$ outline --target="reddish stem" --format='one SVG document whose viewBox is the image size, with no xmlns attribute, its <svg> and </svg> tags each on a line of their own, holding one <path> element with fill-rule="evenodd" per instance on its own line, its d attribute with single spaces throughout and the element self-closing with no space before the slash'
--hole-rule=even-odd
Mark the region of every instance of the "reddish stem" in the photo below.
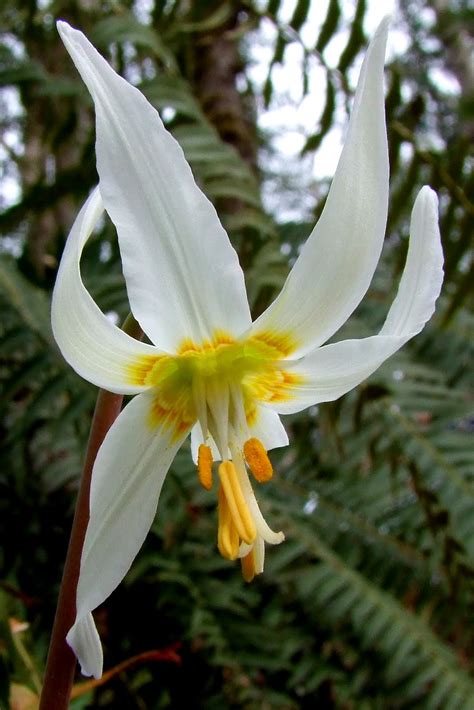
<svg viewBox="0 0 474 710">
<path fill-rule="evenodd" d="M 99 448 L 107 432 L 120 412 L 123 396 L 100 390 L 97 399 L 77 501 L 68 550 L 65 563 L 51 639 L 39 710 L 62 710 L 68 708 L 76 663 L 76 658 L 64 638 L 75 621 L 76 607 L 76 591 L 80 567 L 81 554 L 89 517 L 89 497 L 92 469 Z"/>
<path fill-rule="evenodd" d="M 100 390 L 98 396 L 93 417 L 82 476 L 78 493 L 75 512 L 59 595 L 55 618 L 53 626 L 39 710 L 68 710 L 77 659 L 64 639 L 74 622 L 76 613 L 76 592 L 79 575 L 81 555 L 89 517 L 89 493 L 93 466 L 99 449 L 108 431 L 119 414 L 122 406 L 123 396 Z M 139 339 L 142 335 L 137 323 L 129 315 L 123 327 L 124 331 Z"/>
</svg>

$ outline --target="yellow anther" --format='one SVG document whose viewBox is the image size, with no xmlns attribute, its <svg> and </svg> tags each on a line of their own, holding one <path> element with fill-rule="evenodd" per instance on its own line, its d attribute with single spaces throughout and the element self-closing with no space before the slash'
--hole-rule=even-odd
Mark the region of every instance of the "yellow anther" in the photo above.
<svg viewBox="0 0 474 710">
<path fill-rule="evenodd" d="M 211 448 L 204 444 L 200 444 L 198 451 L 198 474 L 200 483 L 205 489 L 210 490 L 213 482 L 212 475 L 212 467 L 213 461 Z"/>
<path fill-rule="evenodd" d="M 261 483 L 269 481 L 272 477 L 273 473 L 273 468 L 267 453 L 262 443 L 256 438 L 251 438 L 244 443 L 244 455 L 248 466 L 257 481 Z"/>
<path fill-rule="evenodd" d="M 243 579 L 247 582 L 251 582 L 255 576 L 256 572 L 255 555 L 253 548 L 248 554 L 241 558 L 241 567 Z"/>
<path fill-rule="evenodd" d="M 220 484 L 218 494 L 218 515 L 219 519 L 218 528 L 218 548 L 221 555 L 227 559 L 234 560 L 238 558 L 239 544 L 239 536 L 236 528 L 233 522 L 229 507 L 222 487 Z"/>
<path fill-rule="evenodd" d="M 219 474 L 222 486 L 222 490 L 225 496 L 233 523 L 241 540 L 250 545 L 255 539 L 256 535 L 256 529 L 254 521 L 251 515 L 241 489 L 237 472 L 234 465 L 231 461 L 223 461 L 219 466 Z"/>
</svg>

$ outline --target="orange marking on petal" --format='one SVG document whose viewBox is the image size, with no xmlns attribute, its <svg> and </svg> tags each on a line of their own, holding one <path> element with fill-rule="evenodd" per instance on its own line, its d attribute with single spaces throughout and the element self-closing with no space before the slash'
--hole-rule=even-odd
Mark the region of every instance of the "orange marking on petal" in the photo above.
<svg viewBox="0 0 474 710">
<path fill-rule="evenodd" d="M 190 338 L 183 339 L 179 345 L 177 351 L 177 355 L 200 354 L 217 349 L 220 345 L 230 345 L 235 343 L 235 339 L 228 333 L 222 330 L 216 330 L 212 339 L 210 340 L 205 340 L 200 343 L 197 343 Z"/>
<path fill-rule="evenodd" d="M 265 330 L 257 333 L 250 338 L 251 341 L 255 341 L 263 344 L 272 351 L 269 355 L 272 354 L 275 359 L 280 359 L 288 356 L 296 350 L 298 343 L 290 332 Z"/>
<path fill-rule="evenodd" d="M 244 389 L 244 405 L 247 424 L 250 426 L 252 426 L 256 423 L 257 419 L 258 410 L 253 400 L 247 397 Z"/>
<path fill-rule="evenodd" d="M 291 373 L 287 371 L 281 370 L 280 372 L 280 376 L 274 386 L 268 401 L 275 402 L 279 402 L 291 399 L 291 390 L 294 386 L 301 385 L 306 380 L 303 376 Z"/>
<path fill-rule="evenodd" d="M 225 331 L 221 330 L 216 330 L 214 335 L 213 342 L 214 346 L 217 347 L 220 345 L 228 345 L 232 344 L 236 341 L 230 334 Z"/>
<path fill-rule="evenodd" d="M 157 363 L 167 358 L 167 356 L 162 356 L 144 355 L 138 357 L 135 361 L 129 364 L 126 369 L 126 376 L 129 383 L 135 385 L 142 385 L 153 384 L 148 381 Z"/>
<path fill-rule="evenodd" d="M 178 393 L 176 397 L 171 401 L 167 401 L 162 392 L 158 390 L 153 400 L 152 407 L 149 414 L 149 424 L 152 428 L 161 427 L 172 430 L 172 438 L 176 439 L 180 438 L 191 429 L 196 419 L 194 408 L 191 398 L 183 395 L 183 393 Z"/>
<path fill-rule="evenodd" d="M 184 338 L 181 342 L 177 350 L 177 355 L 182 355 L 190 353 L 196 353 L 200 352 L 201 348 L 190 338 Z"/>
<path fill-rule="evenodd" d="M 249 377 L 245 383 L 250 396 L 259 401 L 273 403 L 287 401 L 292 399 L 292 389 L 297 386 L 301 385 L 306 381 L 303 376 L 273 366 L 266 369 L 265 371 Z"/>
</svg>

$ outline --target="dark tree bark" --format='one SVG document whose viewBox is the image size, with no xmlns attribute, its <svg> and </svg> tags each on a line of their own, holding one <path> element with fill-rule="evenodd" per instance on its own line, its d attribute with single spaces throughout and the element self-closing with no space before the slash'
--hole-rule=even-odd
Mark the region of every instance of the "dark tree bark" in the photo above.
<svg viewBox="0 0 474 710">
<path fill-rule="evenodd" d="M 237 88 L 237 78 L 243 69 L 239 46 L 241 39 L 242 25 L 248 19 L 241 2 L 235 2 L 228 18 L 224 24 L 204 34 L 200 34 L 194 47 L 194 73 L 192 80 L 204 111 L 219 133 L 223 140 L 233 146 L 250 167 L 257 174 L 257 138 L 255 128 L 255 113 L 252 96 L 243 96 Z M 201 3 L 202 14 L 209 15 L 213 9 L 211 3 Z"/>
</svg>

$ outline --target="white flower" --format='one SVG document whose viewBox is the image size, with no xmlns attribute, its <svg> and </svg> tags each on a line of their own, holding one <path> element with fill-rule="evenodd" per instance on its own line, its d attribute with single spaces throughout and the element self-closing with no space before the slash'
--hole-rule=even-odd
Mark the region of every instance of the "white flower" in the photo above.
<svg viewBox="0 0 474 710">
<path fill-rule="evenodd" d="M 65 45 L 94 99 L 97 119 L 97 165 L 100 182 L 79 213 L 64 250 L 53 297 L 52 316 L 54 335 L 65 358 L 84 379 L 113 392 L 137 395 L 122 411 L 103 442 L 94 466 L 90 499 L 90 517 L 83 551 L 77 597 L 77 617 L 67 639 L 79 659 L 84 674 L 101 677 L 103 652 L 91 613 L 121 583 L 154 520 L 162 483 L 174 457 L 189 431 L 202 485 L 212 487 L 212 460 L 220 460 L 218 550 L 229 559 L 240 558 L 246 580 L 263 571 L 264 543 L 279 544 L 284 533 L 272 531 L 262 516 L 249 480 L 248 469 L 259 483 L 268 480 L 273 473 L 266 451 L 289 443 L 279 415 L 338 398 L 365 379 L 408 340 L 418 333 L 432 314 L 442 281 L 442 255 L 437 219 L 437 197 L 427 186 L 420 191 L 413 209 L 408 257 L 397 295 L 379 335 L 322 346 L 350 316 L 366 292 L 380 256 L 386 226 L 389 170 L 384 112 L 383 69 L 388 20 L 384 20 L 368 49 L 358 84 L 346 141 L 323 213 L 309 237 L 277 300 L 252 324 L 242 272 L 235 253 L 211 203 L 198 188 L 180 146 L 165 129 L 156 111 L 138 90 L 119 77 L 82 34 L 61 21 L 57 26 Z M 131 310 L 153 345 L 138 342 L 114 326 L 96 305 L 82 283 L 79 265 L 81 251 L 105 208 L 116 226 Z"/>
</svg>

